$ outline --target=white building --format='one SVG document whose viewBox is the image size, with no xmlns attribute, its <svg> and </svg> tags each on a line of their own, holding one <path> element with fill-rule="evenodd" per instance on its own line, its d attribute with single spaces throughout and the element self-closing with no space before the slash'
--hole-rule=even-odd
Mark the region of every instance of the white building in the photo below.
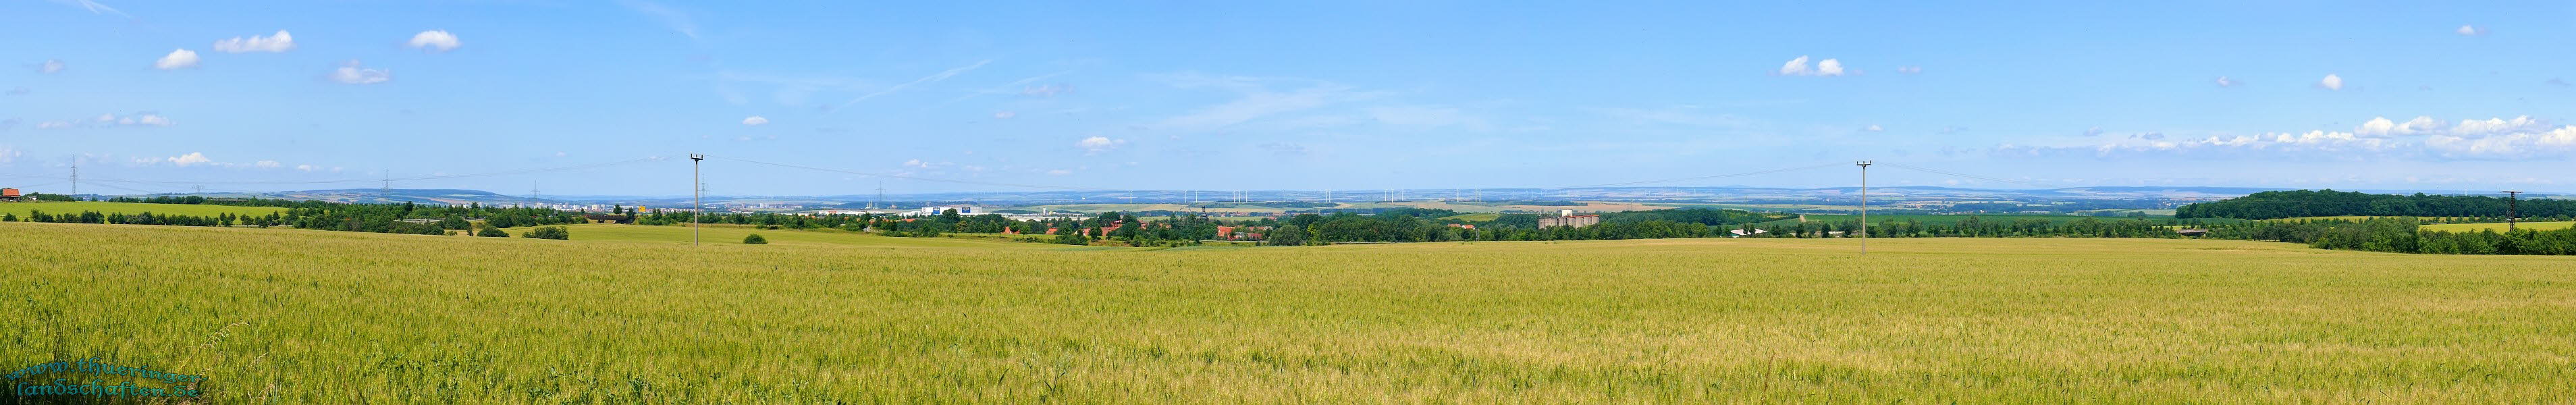
<svg viewBox="0 0 2576 405">
<path fill-rule="evenodd" d="M 930 216 L 939 215 L 948 210 L 954 209 L 961 215 L 974 215 L 978 213 L 978 207 L 972 206 L 925 206 L 909 213 L 910 215 L 923 216 Z"/>
</svg>

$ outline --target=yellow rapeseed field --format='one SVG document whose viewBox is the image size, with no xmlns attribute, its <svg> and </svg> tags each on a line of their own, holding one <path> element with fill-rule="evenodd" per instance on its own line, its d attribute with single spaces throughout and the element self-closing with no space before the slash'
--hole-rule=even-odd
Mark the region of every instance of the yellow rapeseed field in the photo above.
<svg viewBox="0 0 2576 405">
<path fill-rule="evenodd" d="M 77 357 L 207 377 L 205 403 L 976 403 L 1446 403 L 2565 403 L 2576 391 L 2576 258 L 2349 253 L 2267 242 L 2148 239 L 1877 239 L 1860 258 L 1851 239 L 1736 239 L 1450 243 L 1311 247 L 1135 249 L 732 230 L 705 247 L 658 239 L 684 227 L 576 226 L 569 241 L 260 229 L 0 223 L 0 368 Z M 735 244 L 750 231 L 778 242 L 768 245 Z"/>
</svg>

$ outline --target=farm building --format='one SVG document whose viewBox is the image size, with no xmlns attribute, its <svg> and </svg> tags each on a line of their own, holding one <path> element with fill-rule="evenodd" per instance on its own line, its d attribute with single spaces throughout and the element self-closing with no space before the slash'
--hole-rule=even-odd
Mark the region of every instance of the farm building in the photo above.
<svg viewBox="0 0 2576 405">
<path fill-rule="evenodd" d="M 19 189 L 11 188 L 0 188 L 0 201 L 8 201 L 12 202 L 21 201 L 29 201 L 27 197 L 21 195 Z"/>
<path fill-rule="evenodd" d="M 2205 236 L 2209 231 L 2206 229 L 2176 229 L 2175 232 L 2180 235 L 2186 237 L 2198 237 Z"/>
</svg>

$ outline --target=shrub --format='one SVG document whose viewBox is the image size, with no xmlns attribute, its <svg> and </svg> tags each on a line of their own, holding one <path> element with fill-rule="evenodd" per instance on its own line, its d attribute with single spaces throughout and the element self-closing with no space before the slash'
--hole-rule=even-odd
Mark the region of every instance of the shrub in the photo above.
<svg viewBox="0 0 2576 405">
<path fill-rule="evenodd" d="M 1074 245 L 1087 245 L 1091 242 L 1088 236 L 1075 233 L 1066 233 L 1056 237 L 1054 242 L 1059 244 Z"/>
<path fill-rule="evenodd" d="M 750 234 L 744 238 L 742 243 L 747 244 L 766 244 L 767 240 L 760 235 L 756 234 Z"/>
<path fill-rule="evenodd" d="M 562 227 L 538 227 L 523 234 L 522 236 L 528 238 L 563 240 L 569 240 L 569 233 L 567 229 Z"/>
<path fill-rule="evenodd" d="M 508 237 L 509 235 L 505 232 L 497 228 L 487 224 L 475 235 L 479 237 Z"/>
</svg>

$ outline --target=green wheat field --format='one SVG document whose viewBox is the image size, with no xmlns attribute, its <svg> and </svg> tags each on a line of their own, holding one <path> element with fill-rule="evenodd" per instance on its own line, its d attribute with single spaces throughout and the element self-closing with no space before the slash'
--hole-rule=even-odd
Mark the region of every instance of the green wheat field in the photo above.
<svg viewBox="0 0 2576 405">
<path fill-rule="evenodd" d="M 203 403 L 724 403 L 975 404 L 1110 403 L 1498 404 L 1728 403 L 2564 403 L 2576 397 L 2576 264 L 2564 257 L 2413 255 L 2316 250 L 2293 244 L 2211 240 L 2012 238 L 1872 240 L 1865 258 L 1851 239 L 1718 239 L 1400 244 L 1311 247 L 1128 249 L 709 227 L 706 246 L 688 247 L 686 227 L 575 225 L 570 241 L 312 231 L 0 222 L 0 362 L 10 366 L 94 356 L 111 363 L 208 376 Z M 768 246 L 737 243 L 751 231 L 773 240 Z"/>
</svg>

